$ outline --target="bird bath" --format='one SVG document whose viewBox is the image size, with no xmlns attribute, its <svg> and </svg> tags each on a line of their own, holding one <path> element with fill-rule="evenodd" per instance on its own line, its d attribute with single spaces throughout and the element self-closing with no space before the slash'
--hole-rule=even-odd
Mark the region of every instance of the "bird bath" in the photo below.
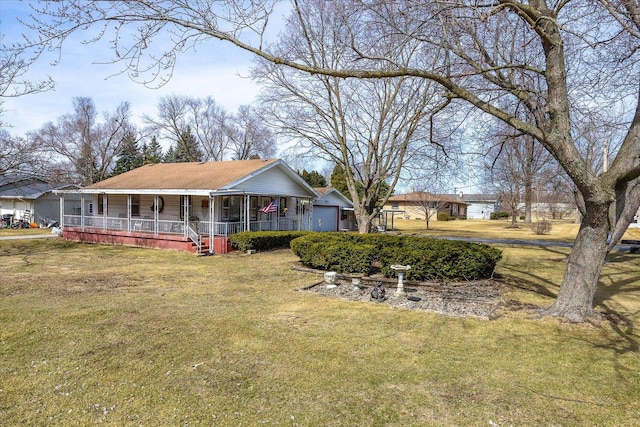
<svg viewBox="0 0 640 427">
<path fill-rule="evenodd" d="M 336 280 L 337 273 L 335 272 L 325 272 L 324 275 L 324 283 L 327 288 L 333 288 L 337 287 L 336 282 L 335 284 Z"/>
<path fill-rule="evenodd" d="M 405 273 L 412 267 L 408 265 L 392 265 L 389 267 L 393 270 L 395 270 L 398 276 L 398 282 L 397 289 L 395 293 L 396 296 L 404 296 L 407 294 L 404 290 L 403 278 Z"/>
</svg>

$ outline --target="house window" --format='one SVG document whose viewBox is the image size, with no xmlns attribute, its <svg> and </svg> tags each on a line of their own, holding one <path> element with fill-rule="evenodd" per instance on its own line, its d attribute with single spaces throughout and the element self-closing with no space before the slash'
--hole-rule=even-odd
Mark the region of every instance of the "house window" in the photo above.
<svg viewBox="0 0 640 427">
<path fill-rule="evenodd" d="M 232 222 L 239 222 L 241 219 L 241 202 L 242 198 L 239 196 L 225 196 L 222 200 L 222 220 Z"/>
<path fill-rule="evenodd" d="M 250 219 L 254 221 L 256 221 L 258 217 L 258 197 L 254 196 L 250 196 Z"/>
<path fill-rule="evenodd" d="M 104 195 L 102 194 L 98 194 L 97 200 L 98 204 L 98 214 L 100 215 L 104 214 Z"/>
<path fill-rule="evenodd" d="M 190 196 L 180 196 L 180 219 L 183 220 L 184 218 L 185 203 L 189 204 L 188 205 L 189 211 L 190 213 L 192 210 L 192 197 Z"/>
<path fill-rule="evenodd" d="M 397 201 L 393 201 L 391 205 L 394 210 L 399 208 L 399 203 Z"/>
<path fill-rule="evenodd" d="M 226 196 L 222 198 L 222 200 L 221 217 L 222 221 L 229 221 L 230 200 L 230 196 Z"/>
<path fill-rule="evenodd" d="M 287 198 L 285 197 L 281 197 L 279 200 L 279 207 L 278 205 L 279 212 L 279 216 L 281 217 L 285 217 L 288 210 L 287 205 Z"/>
<path fill-rule="evenodd" d="M 140 216 L 140 196 L 138 195 L 132 195 L 131 198 L 131 216 Z"/>
</svg>

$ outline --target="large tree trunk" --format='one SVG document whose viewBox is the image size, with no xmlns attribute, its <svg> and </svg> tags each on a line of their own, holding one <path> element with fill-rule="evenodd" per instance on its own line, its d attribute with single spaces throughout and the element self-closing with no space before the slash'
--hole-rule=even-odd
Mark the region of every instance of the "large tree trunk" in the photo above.
<svg viewBox="0 0 640 427">
<path fill-rule="evenodd" d="M 359 234 L 368 234 L 371 230 L 371 216 L 367 212 L 363 210 L 362 212 L 355 212 L 358 226 L 358 230 Z"/>
<path fill-rule="evenodd" d="M 582 222 L 571 253 L 568 258 L 568 262 L 564 277 L 555 303 L 543 312 L 544 315 L 553 315 L 563 317 L 572 322 L 583 322 L 586 318 L 594 316 L 593 303 L 594 295 L 607 254 L 607 237 L 610 229 L 608 219 L 609 204 L 592 204 L 588 208 Z"/>
</svg>

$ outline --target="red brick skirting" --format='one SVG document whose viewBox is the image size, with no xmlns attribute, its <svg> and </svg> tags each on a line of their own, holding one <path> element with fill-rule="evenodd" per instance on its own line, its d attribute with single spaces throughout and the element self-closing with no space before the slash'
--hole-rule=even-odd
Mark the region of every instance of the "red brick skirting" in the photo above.
<svg viewBox="0 0 640 427">
<path fill-rule="evenodd" d="M 73 227 L 65 226 L 63 230 L 63 238 L 70 241 L 143 247 L 178 250 L 195 253 L 197 249 L 194 243 L 188 238 L 181 235 L 169 234 L 161 234 L 155 235 L 151 233 L 108 230 L 86 228 L 83 230 L 78 227 Z M 214 239 L 214 254 L 226 253 L 233 250 L 230 246 L 228 237 L 216 236 Z M 203 245 L 208 245 L 209 241 L 208 236 L 203 239 Z"/>
</svg>

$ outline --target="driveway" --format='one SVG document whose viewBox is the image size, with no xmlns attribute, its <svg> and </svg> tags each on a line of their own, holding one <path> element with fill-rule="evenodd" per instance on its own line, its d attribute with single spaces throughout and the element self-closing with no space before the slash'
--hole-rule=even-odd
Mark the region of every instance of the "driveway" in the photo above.
<svg viewBox="0 0 640 427">
<path fill-rule="evenodd" d="M 556 247 L 565 247 L 569 248 L 573 247 L 573 243 L 569 242 L 546 241 L 540 240 L 503 239 L 468 238 L 462 237 L 429 236 L 429 237 L 452 240 L 490 244 L 508 244 L 525 246 Z M 629 251 L 631 247 L 630 245 L 625 245 L 619 244 L 614 247 L 614 250 Z"/>
</svg>

